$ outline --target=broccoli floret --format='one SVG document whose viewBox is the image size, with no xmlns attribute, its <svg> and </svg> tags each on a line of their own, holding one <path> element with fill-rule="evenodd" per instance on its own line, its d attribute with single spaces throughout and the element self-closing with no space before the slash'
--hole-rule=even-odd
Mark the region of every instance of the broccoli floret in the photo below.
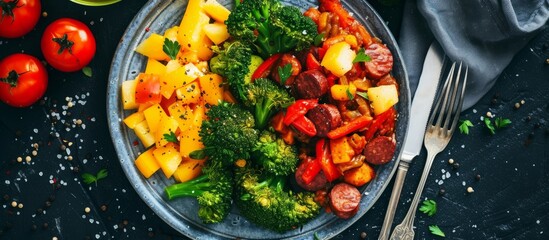
<svg viewBox="0 0 549 240">
<path fill-rule="evenodd" d="M 245 0 L 241 3 L 236 5 L 235 9 L 231 13 L 226 21 L 229 34 L 235 39 L 252 44 L 259 55 L 266 58 L 276 53 L 286 52 L 293 50 L 299 51 L 311 45 L 317 33 L 317 26 L 311 19 L 303 15 L 297 7 L 291 6 L 284 6 L 277 0 Z"/>
<path fill-rule="evenodd" d="M 254 115 L 257 129 L 264 129 L 267 125 L 270 117 L 280 109 L 287 107 L 294 102 L 294 98 L 283 88 L 275 83 L 271 80 L 265 78 L 255 79 L 255 81 L 246 87 L 246 100 L 244 103 L 246 106 L 254 108 Z"/>
<path fill-rule="evenodd" d="M 255 123 L 253 115 L 249 112 L 241 108 L 234 104 L 223 102 L 219 104 L 212 106 L 206 114 L 208 119 L 202 122 L 201 128 L 199 134 L 205 147 L 202 151 L 209 159 L 208 161 L 218 162 L 225 167 L 230 166 L 237 160 L 242 159 L 249 159 L 252 151 L 258 139 L 258 132 L 255 128 Z"/>
<path fill-rule="evenodd" d="M 306 223 L 318 215 L 321 208 L 319 204 L 314 201 L 314 193 L 308 192 L 295 193 L 285 190 L 285 177 L 265 173 L 251 167 L 248 166 L 236 169 L 235 201 L 242 215 L 252 222 L 260 226 L 279 232 L 288 231 Z"/>
<path fill-rule="evenodd" d="M 254 148 L 253 157 L 253 161 L 269 172 L 276 175 L 283 176 L 289 175 L 295 171 L 298 161 L 298 153 L 296 145 L 288 145 L 283 140 L 270 130 L 263 130 L 260 135 L 259 140 Z"/>
<path fill-rule="evenodd" d="M 241 101 L 245 99 L 244 92 L 244 88 L 251 80 L 249 74 L 249 66 L 252 60 L 252 49 L 242 42 L 238 41 L 224 43 L 222 48 L 216 46 L 212 47 L 213 50 L 217 55 L 210 60 L 210 70 L 214 73 L 216 73 L 226 78 L 232 93 Z"/>
<path fill-rule="evenodd" d="M 165 188 L 168 199 L 172 200 L 172 199 L 180 197 L 194 197 L 197 199 L 199 207 L 198 212 L 198 216 L 205 223 L 217 223 L 222 221 L 229 214 L 232 204 L 233 180 L 232 171 L 224 169 L 218 164 L 208 164 L 202 168 L 202 175 L 192 180 L 185 182 L 172 185 Z"/>
</svg>

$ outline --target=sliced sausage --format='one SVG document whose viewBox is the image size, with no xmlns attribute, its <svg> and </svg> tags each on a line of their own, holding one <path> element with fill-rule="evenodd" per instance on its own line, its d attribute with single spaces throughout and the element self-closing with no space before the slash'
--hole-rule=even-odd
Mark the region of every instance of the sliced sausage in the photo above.
<svg viewBox="0 0 549 240">
<path fill-rule="evenodd" d="M 361 198 L 361 194 L 356 187 L 346 183 L 337 183 L 331 190 L 329 195 L 330 201 L 330 205 L 331 209 L 335 215 L 341 218 L 345 219 L 349 218 L 353 216 L 357 213 L 359 206 Z"/>
<path fill-rule="evenodd" d="M 327 133 L 332 130 L 340 126 L 342 122 L 342 119 L 339 111 L 336 106 L 329 104 L 320 104 L 312 109 L 308 111 L 306 116 L 313 122 L 316 128 L 317 132 L 317 136 L 322 137 L 326 137 Z"/>
<path fill-rule="evenodd" d="M 300 73 L 295 79 L 293 85 L 298 98 L 305 99 L 309 99 L 318 98 L 325 94 L 329 90 L 328 81 L 325 75 L 319 70 L 310 70 Z"/>
<path fill-rule="evenodd" d="M 319 172 L 313 180 L 308 184 L 306 184 L 302 177 L 302 176 L 306 170 L 307 164 L 299 164 L 299 165 L 296 170 L 295 175 L 295 179 L 298 185 L 302 188 L 308 191 L 317 191 L 325 188 L 328 182 L 325 175 L 322 171 Z M 313 158 L 309 158 L 302 160 L 305 161 L 317 161 Z"/>
<path fill-rule="evenodd" d="M 365 49 L 365 53 L 371 57 L 371 61 L 365 62 L 365 65 L 367 76 L 377 80 L 390 72 L 393 66 L 393 57 L 391 51 L 386 47 L 388 46 L 378 43 L 372 43 Z"/>
<path fill-rule="evenodd" d="M 363 153 L 366 158 L 366 161 L 370 163 L 375 165 L 379 165 L 387 163 L 391 160 L 395 152 L 396 144 L 392 137 L 385 136 L 376 137 L 366 144 Z"/>
<path fill-rule="evenodd" d="M 289 86 L 291 86 L 296 76 L 300 73 L 302 68 L 300 61 L 292 54 L 286 53 L 281 56 L 281 57 L 275 65 L 270 74 L 273 79 L 277 82 L 282 85 L 279 73 L 279 68 L 283 68 L 288 64 L 292 65 L 291 66 L 291 75 L 284 81 L 284 85 Z"/>
</svg>

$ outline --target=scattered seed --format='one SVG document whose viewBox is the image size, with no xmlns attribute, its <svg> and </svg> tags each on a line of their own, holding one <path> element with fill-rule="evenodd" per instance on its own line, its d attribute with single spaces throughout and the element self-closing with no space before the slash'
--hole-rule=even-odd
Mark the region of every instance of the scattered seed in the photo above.
<svg viewBox="0 0 549 240">
<path fill-rule="evenodd" d="M 58 238 L 54 236 L 53 238 L 52 236 L 52 240 L 58 240 Z"/>
<path fill-rule="evenodd" d="M 446 194 L 444 193 L 446 193 L 444 188 L 440 188 L 438 194 L 441 196 Z"/>
<path fill-rule="evenodd" d="M 493 116 L 491 112 L 487 112 L 486 115 L 487 117 L 492 118 Z"/>
<path fill-rule="evenodd" d="M 45 222 L 42 224 L 42 228 L 44 229 L 48 229 L 49 226 L 47 222 Z"/>
<path fill-rule="evenodd" d="M 32 153 L 33 156 L 37 156 L 38 152 L 35 150 L 33 150 Z"/>
<path fill-rule="evenodd" d="M 90 213 L 91 211 L 92 210 L 88 207 L 87 207 L 84 209 L 85 213 Z"/>
<path fill-rule="evenodd" d="M 467 190 L 468 193 L 473 193 L 474 191 L 475 190 L 471 187 L 468 187 Z"/>
<path fill-rule="evenodd" d="M 73 159 L 73 157 L 69 155 L 67 158 L 67 160 L 72 161 Z"/>
<path fill-rule="evenodd" d="M 475 176 L 475 180 L 478 181 L 482 180 L 481 179 L 481 175 L 479 174 L 478 174 Z"/>
<path fill-rule="evenodd" d="M 31 157 L 30 156 L 26 156 L 25 160 L 27 163 L 31 161 Z"/>
<path fill-rule="evenodd" d="M 456 162 L 452 164 L 452 168 L 454 169 L 458 169 L 460 167 L 459 163 Z"/>
<path fill-rule="evenodd" d="M 525 100 L 521 100 L 520 103 L 522 105 L 526 104 L 525 103 Z"/>
<path fill-rule="evenodd" d="M 449 164 L 454 164 L 454 159 L 450 158 L 448 161 Z"/>
<path fill-rule="evenodd" d="M 43 13 L 42 11 L 42 16 L 45 17 L 49 16 L 48 15 L 48 14 L 45 10 Z"/>
<path fill-rule="evenodd" d="M 104 204 L 100 206 L 100 210 L 104 212 L 106 212 L 108 208 L 107 205 Z"/>
<path fill-rule="evenodd" d="M 17 157 L 17 162 L 21 163 L 23 159 L 21 158 L 23 157 Z"/>
<path fill-rule="evenodd" d="M 519 109 L 521 105 L 520 106 L 520 102 L 519 104 L 518 102 L 514 104 L 515 109 Z"/>
<path fill-rule="evenodd" d="M 367 237 L 367 233 L 366 232 L 362 232 L 361 231 L 360 236 L 362 239 L 366 239 Z"/>
<path fill-rule="evenodd" d="M 16 206 L 21 209 L 22 209 L 24 205 L 21 203 L 20 203 Z"/>
<path fill-rule="evenodd" d="M 17 208 L 18 203 L 16 201 L 12 201 L 11 206 L 15 208 L 16 206 Z"/>
</svg>

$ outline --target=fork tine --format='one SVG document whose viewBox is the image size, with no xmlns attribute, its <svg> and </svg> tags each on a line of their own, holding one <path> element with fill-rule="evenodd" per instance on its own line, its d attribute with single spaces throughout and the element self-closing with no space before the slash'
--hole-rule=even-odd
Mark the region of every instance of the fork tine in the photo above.
<svg viewBox="0 0 549 240">
<path fill-rule="evenodd" d="M 455 67 L 455 61 L 452 65 L 447 77 L 442 88 L 442 90 L 440 94 L 437 98 L 437 100 L 430 116 L 427 127 L 428 126 L 429 127 L 433 126 L 440 127 L 442 120 L 443 113 L 444 107 L 446 104 L 446 99 L 447 93 L 449 90 L 448 85 L 449 87 L 449 82 L 454 78 L 452 78 Z M 438 117 L 436 123 L 437 124 L 433 124 L 436 117 Z M 444 101 L 444 103 L 441 102 Z"/>
<path fill-rule="evenodd" d="M 468 67 L 469 66 L 465 65 L 465 72 L 463 77 L 461 77 L 461 69 L 463 64 L 461 61 L 459 69 L 459 73 L 457 77 L 458 79 L 456 83 L 456 87 L 455 91 L 457 92 L 459 88 L 460 81 L 462 81 L 461 85 L 462 85 L 458 95 L 459 99 L 460 100 L 456 102 L 456 110 L 455 110 L 453 122 L 451 128 L 449 128 L 450 134 L 450 135 L 454 132 L 455 128 L 457 125 L 459 120 L 460 112 L 461 112 L 464 98 L 465 89 L 467 84 L 468 72 Z"/>
</svg>

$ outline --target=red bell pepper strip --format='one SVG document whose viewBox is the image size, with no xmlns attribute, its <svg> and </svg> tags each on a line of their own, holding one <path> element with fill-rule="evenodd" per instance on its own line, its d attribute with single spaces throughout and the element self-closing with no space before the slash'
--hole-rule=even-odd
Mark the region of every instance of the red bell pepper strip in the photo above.
<svg viewBox="0 0 549 240">
<path fill-rule="evenodd" d="M 284 124 L 288 126 L 298 118 L 305 115 L 307 111 L 317 106 L 318 104 L 318 99 L 299 99 L 301 100 L 297 100 L 291 105 L 287 108 L 286 114 L 283 120 Z"/>
<path fill-rule="evenodd" d="M 311 183 L 321 170 L 321 166 L 319 162 L 315 159 L 311 159 L 307 158 L 300 164 L 305 164 L 305 170 L 302 174 L 301 177 L 306 185 Z"/>
<path fill-rule="evenodd" d="M 367 115 L 363 115 L 352 120 L 346 124 L 339 127 L 328 132 L 327 137 L 331 139 L 337 139 L 345 136 L 361 129 L 366 127 L 370 124 L 371 124 L 373 118 Z"/>
<path fill-rule="evenodd" d="M 385 121 L 387 121 L 390 116 L 395 116 L 394 113 L 395 109 L 392 107 L 380 114 L 372 121 L 372 123 L 366 132 L 364 136 L 367 141 L 371 140 L 374 135 L 381 127 Z"/>
<path fill-rule="evenodd" d="M 338 79 L 340 78 L 335 75 L 331 73 L 330 72 L 327 76 L 327 79 L 328 85 L 330 88 L 335 84 L 337 79 Z"/>
<path fill-rule="evenodd" d="M 306 66 L 307 70 L 320 70 L 321 68 L 320 62 L 318 60 L 314 55 L 312 52 L 309 52 L 306 57 Z"/>
<path fill-rule="evenodd" d="M 258 78 L 267 77 L 273 65 L 281 58 L 282 54 L 278 53 L 273 55 L 268 58 L 261 64 L 258 67 L 254 72 L 251 77 L 252 82 L 253 81 Z"/>
<path fill-rule="evenodd" d="M 341 176 L 341 172 L 338 170 L 337 166 L 333 163 L 329 146 L 329 142 L 324 138 L 322 138 L 317 141 L 316 146 L 316 159 L 320 164 L 321 168 L 324 173 L 326 177 L 327 181 L 331 182 L 335 180 Z"/>
<path fill-rule="evenodd" d="M 311 137 L 316 135 L 317 131 L 315 126 L 313 122 L 309 119 L 303 115 L 293 121 L 291 124 L 294 128 L 303 133 L 306 135 Z"/>
</svg>

